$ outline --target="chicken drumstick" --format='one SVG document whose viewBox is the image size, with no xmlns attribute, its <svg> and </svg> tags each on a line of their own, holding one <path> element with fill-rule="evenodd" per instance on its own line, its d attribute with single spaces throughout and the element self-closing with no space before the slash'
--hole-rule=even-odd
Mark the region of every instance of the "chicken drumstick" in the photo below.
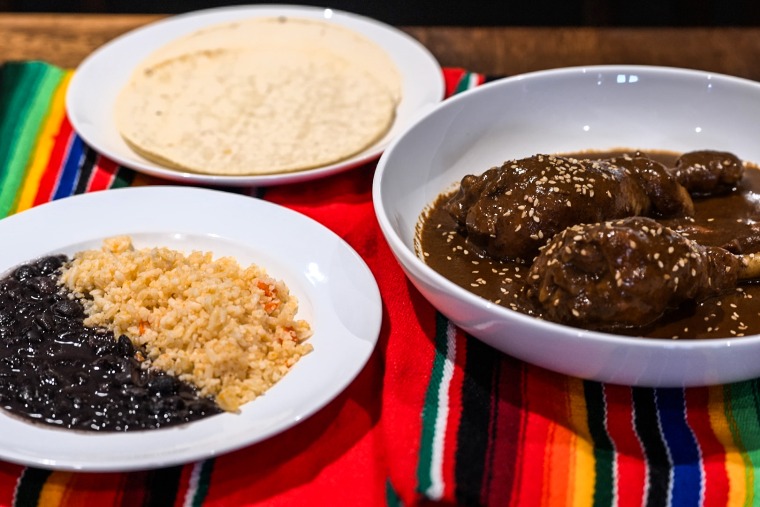
<svg viewBox="0 0 760 507">
<path fill-rule="evenodd" d="M 545 155 L 538 155 L 510 162 L 489 170 L 480 176 L 468 175 L 462 179 L 459 190 L 445 206 L 471 244 L 483 254 L 498 259 L 531 262 L 540 247 L 555 234 L 570 226 L 581 223 L 593 223 L 636 215 L 645 215 L 665 217 L 688 216 L 693 213 L 693 203 L 687 191 L 663 165 L 644 156 L 622 157 L 606 160 L 587 160 Z"/>
<path fill-rule="evenodd" d="M 541 155 L 505 163 L 499 167 L 490 169 L 480 176 L 468 175 L 463 178 L 459 190 L 445 206 L 476 249 L 493 258 L 530 262 L 549 238 L 567 227 L 581 223 L 593 223 L 636 215 L 663 217 L 690 216 L 694 211 L 690 194 L 703 196 L 731 190 L 742 179 L 744 167 L 742 161 L 731 153 L 709 150 L 700 150 L 682 154 L 677 160 L 674 168 L 670 169 L 638 152 L 631 156 L 621 156 L 606 160 L 580 160 L 556 156 Z"/>
<path fill-rule="evenodd" d="M 649 218 L 631 217 L 615 221 L 571 227 L 554 236 L 541 251 L 529 270 L 530 295 L 544 308 L 546 319 L 590 329 L 610 330 L 644 326 L 655 321 L 667 311 L 688 300 L 698 301 L 734 288 L 739 280 L 760 276 L 760 257 L 735 255 L 722 248 L 702 246 Z"/>
</svg>

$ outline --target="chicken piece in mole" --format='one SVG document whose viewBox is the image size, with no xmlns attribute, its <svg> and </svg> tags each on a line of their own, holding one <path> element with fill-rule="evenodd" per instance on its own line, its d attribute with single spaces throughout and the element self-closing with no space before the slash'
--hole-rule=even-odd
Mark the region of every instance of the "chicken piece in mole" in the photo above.
<svg viewBox="0 0 760 507">
<path fill-rule="evenodd" d="M 572 225 L 583 223 L 593 223 L 631 216 L 642 215 L 664 217 L 692 215 L 694 208 L 689 193 L 662 164 L 637 153 L 606 160 L 590 160 L 548 155 L 539 155 L 519 160 L 505 162 L 502 166 L 490 169 L 480 176 L 468 175 L 461 180 L 460 188 L 445 206 L 447 210 L 457 222 L 460 231 L 481 254 L 497 259 L 530 263 L 540 248 L 555 234 Z"/>
<path fill-rule="evenodd" d="M 727 152 L 710 150 L 700 150 L 682 154 L 677 160 L 674 167 L 671 171 L 679 183 L 683 186 L 694 196 L 713 195 L 730 191 L 741 181 L 744 171 L 743 162 L 735 155 Z"/>
<path fill-rule="evenodd" d="M 530 268 L 528 295 L 544 307 L 546 319 L 588 329 L 613 330 L 617 328 L 643 327 L 657 320 L 667 311 L 687 301 L 699 301 L 735 288 L 738 280 L 746 274 L 746 260 L 721 248 L 702 246 L 647 217 L 630 217 L 621 220 L 572 226 L 553 237 L 541 251 Z"/>
</svg>

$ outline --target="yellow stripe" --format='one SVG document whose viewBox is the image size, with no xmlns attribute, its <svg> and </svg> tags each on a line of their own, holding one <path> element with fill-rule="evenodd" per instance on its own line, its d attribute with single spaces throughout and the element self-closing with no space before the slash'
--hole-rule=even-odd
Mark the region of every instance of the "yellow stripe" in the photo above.
<svg viewBox="0 0 760 507">
<path fill-rule="evenodd" d="M 15 212 L 23 211 L 31 207 L 39 189 L 39 185 L 50 159 L 55 142 L 55 137 L 65 116 L 65 95 L 68 84 L 73 74 L 72 70 L 68 71 L 57 88 L 52 100 L 49 113 L 41 132 L 36 145 L 31 163 L 22 186 Z"/>
<path fill-rule="evenodd" d="M 46 481 L 40 493 L 37 507 L 56 507 L 62 505 L 68 484 L 73 477 L 73 473 L 69 472 L 53 472 Z"/>
<path fill-rule="evenodd" d="M 572 507 L 584 507 L 593 505 L 595 479 L 595 461 L 591 435 L 588 425 L 588 418 L 582 379 L 569 378 L 568 383 L 570 419 L 575 434 L 572 443 L 574 450 L 570 468 L 572 473 L 568 483 L 573 494 Z"/>
<path fill-rule="evenodd" d="M 736 445 L 732 430 L 727 419 L 727 411 L 731 409 L 724 406 L 724 386 L 716 386 L 708 388 L 708 411 L 711 426 L 717 439 L 725 449 L 725 464 L 729 486 L 727 505 L 743 505 L 747 497 L 745 474 L 745 463 L 743 455 Z"/>
</svg>

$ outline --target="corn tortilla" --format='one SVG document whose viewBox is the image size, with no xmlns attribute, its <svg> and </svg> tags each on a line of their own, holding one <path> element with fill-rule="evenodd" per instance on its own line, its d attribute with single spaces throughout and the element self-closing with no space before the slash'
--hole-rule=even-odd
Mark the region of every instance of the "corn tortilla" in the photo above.
<svg viewBox="0 0 760 507">
<path fill-rule="evenodd" d="M 117 99 L 116 122 L 123 136 L 134 149 L 148 158 L 168 166 L 195 172 L 223 175 L 245 175 L 289 172 L 330 164 L 354 155 L 377 141 L 390 128 L 395 112 L 394 100 L 385 87 L 371 76 L 329 53 L 318 50 L 307 51 L 280 47 L 264 49 L 224 49 L 196 52 L 173 58 L 146 69 L 133 78 Z"/>
<path fill-rule="evenodd" d="M 280 17 L 276 18 L 258 18 L 208 27 L 171 42 L 152 53 L 137 67 L 127 85 L 118 96 L 115 108 L 115 120 L 122 137 L 137 153 L 168 168 L 206 174 L 238 176 L 293 172 L 333 164 L 357 154 L 382 138 L 392 125 L 401 92 L 400 76 L 393 62 L 382 48 L 363 36 L 339 25 L 316 20 Z"/>
<path fill-rule="evenodd" d="M 223 49 L 268 48 L 286 48 L 300 50 L 306 49 L 323 51 L 347 62 L 372 76 L 384 85 L 397 103 L 400 99 L 402 85 L 401 76 L 395 64 L 386 51 L 367 37 L 346 27 L 316 19 L 296 18 L 282 16 L 245 19 L 237 22 L 222 23 L 201 29 L 174 40 L 156 50 L 142 62 L 141 67 L 148 68 L 165 61 L 194 52 Z"/>
</svg>

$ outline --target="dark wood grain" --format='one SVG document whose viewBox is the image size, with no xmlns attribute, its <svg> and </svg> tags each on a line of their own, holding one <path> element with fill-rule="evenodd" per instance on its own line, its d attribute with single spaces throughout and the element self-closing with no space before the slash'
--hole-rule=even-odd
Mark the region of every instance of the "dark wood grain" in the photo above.
<svg viewBox="0 0 760 507">
<path fill-rule="evenodd" d="M 160 18 L 160 16 L 132 15 L 73 15 L 51 14 L 0 14 L 0 61 L 36 59 L 43 60 L 60 66 L 72 68 L 77 66 L 82 60 L 95 49 L 116 37 L 128 31 Z"/>
<path fill-rule="evenodd" d="M 505 75 L 566 66 L 601 64 L 638 64 L 675 66 L 731 74 L 760 81 L 760 28 L 529 28 L 507 27 L 402 27 L 405 31 L 425 45 L 443 66 L 456 66 L 492 75 Z M 40 59 L 65 67 L 74 67 L 97 47 L 130 30 L 161 18 L 155 15 L 104 15 L 0 14 L 0 61 L 27 59 Z"/>
<path fill-rule="evenodd" d="M 408 28 L 407 31 L 430 49 L 443 66 L 462 66 L 470 70 L 491 74 L 506 75 L 567 66 L 602 64 L 631 64 L 672 66 L 698 69 L 735 75 L 760 80 L 760 29 L 753 28 L 511 28 Z"/>
</svg>

